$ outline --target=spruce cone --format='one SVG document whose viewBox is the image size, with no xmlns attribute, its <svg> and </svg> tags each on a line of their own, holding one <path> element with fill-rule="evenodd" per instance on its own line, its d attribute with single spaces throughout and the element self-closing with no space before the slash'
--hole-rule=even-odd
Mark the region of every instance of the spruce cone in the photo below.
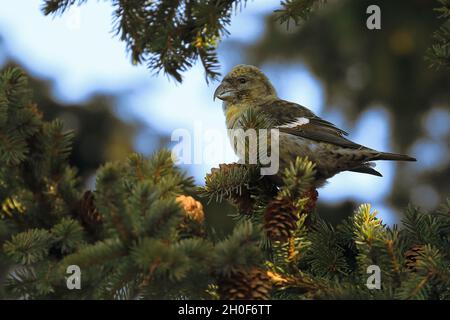
<svg viewBox="0 0 450 320">
<path fill-rule="evenodd" d="M 230 276 L 221 278 L 218 283 L 218 291 L 219 295 L 222 300 L 266 300 L 270 298 L 270 293 L 272 286 L 270 279 L 265 270 L 256 267 L 247 271 L 242 269 L 233 272 Z"/>
<path fill-rule="evenodd" d="M 94 195 L 92 191 L 89 190 L 84 193 L 82 197 L 79 201 L 78 208 L 79 217 L 85 226 L 94 227 L 102 224 L 102 217 L 101 215 L 95 206 L 94 201 Z"/>
<path fill-rule="evenodd" d="M 243 214 L 248 215 L 252 214 L 254 205 L 255 203 L 254 199 L 251 198 L 251 194 L 249 193 L 247 189 L 242 189 L 240 194 L 233 194 L 230 196 L 230 200 L 233 205 L 237 208 L 238 212 Z"/>
<path fill-rule="evenodd" d="M 318 197 L 318 193 L 316 189 L 315 188 L 311 188 L 311 189 L 305 192 L 302 196 L 303 197 L 308 197 L 308 200 L 304 206 L 304 213 L 308 214 L 308 215 L 312 213 L 316 206 L 317 201 Z"/>
<path fill-rule="evenodd" d="M 297 222 L 299 218 L 296 213 L 296 207 L 287 199 L 275 199 L 269 203 L 267 207 L 264 219 L 264 227 L 269 238 L 274 241 L 281 241 L 285 242 L 290 238 L 297 227 Z"/>
<path fill-rule="evenodd" d="M 185 216 L 199 223 L 203 223 L 204 221 L 204 215 L 203 208 L 202 204 L 198 201 L 197 201 L 193 198 L 194 197 L 181 195 L 176 198 L 176 202 L 180 204 L 185 212 Z"/>
<path fill-rule="evenodd" d="M 420 255 L 420 253 L 423 247 L 422 245 L 416 245 L 409 250 L 405 252 L 405 256 L 406 260 L 405 265 L 408 270 L 412 272 L 415 272 L 416 270 L 416 263 Z"/>
<path fill-rule="evenodd" d="M 185 215 L 183 220 L 178 227 L 178 230 L 180 239 L 191 238 L 192 236 L 205 238 L 206 234 L 203 224 L 204 220 L 204 216 L 203 207 L 201 203 L 190 196 L 181 195 L 176 198 L 176 202 L 180 204 L 184 211 Z"/>
<path fill-rule="evenodd" d="M 244 168 L 242 164 L 234 163 L 230 163 L 232 164 L 219 164 L 219 168 L 214 168 L 212 169 L 212 173 L 215 172 L 220 172 L 223 174 L 229 174 L 234 170 L 240 170 L 238 169 Z"/>
</svg>

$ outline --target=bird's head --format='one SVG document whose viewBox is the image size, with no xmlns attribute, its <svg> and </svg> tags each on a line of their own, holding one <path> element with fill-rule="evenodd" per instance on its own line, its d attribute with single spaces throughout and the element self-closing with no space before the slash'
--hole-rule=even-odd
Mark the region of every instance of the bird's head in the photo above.
<svg viewBox="0 0 450 320">
<path fill-rule="evenodd" d="M 224 77 L 221 83 L 214 92 L 214 99 L 218 98 L 226 102 L 234 103 L 249 102 L 255 103 L 267 101 L 269 99 L 276 98 L 276 93 L 274 88 L 267 77 L 257 67 L 249 65 L 237 65 Z"/>
</svg>

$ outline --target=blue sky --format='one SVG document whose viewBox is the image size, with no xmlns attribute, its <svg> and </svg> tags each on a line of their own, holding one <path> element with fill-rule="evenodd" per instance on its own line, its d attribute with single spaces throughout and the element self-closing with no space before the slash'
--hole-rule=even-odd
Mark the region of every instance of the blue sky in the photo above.
<svg viewBox="0 0 450 320">
<path fill-rule="evenodd" d="M 224 119 L 220 103 L 211 99 L 217 83 L 205 84 L 202 67 L 198 65 L 184 75 L 183 84 L 177 84 L 162 74 L 155 76 L 143 66 L 132 66 L 124 45 L 112 32 L 111 20 L 112 9 L 108 1 L 90 1 L 81 7 L 72 9 L 61 17 L 45 17 L 40 11 L 41 1 L 22 0 L 12 1 L 0 0 L 0 27 L 7 53 L 27 67 L 34 75 L 54 79 L 53 93 L 57 99 L 67 102 L 81 101 L 96 91 L 115 93 L 126 92 L 117 108 L 117 113 L 124 118 L 134 117 L 146 122 L 161 133 L 169 135 L 177 128 L 192 129 L 194 121 L 200 120 L 205 128 L 225 130 Z M 324 103 L 323 90 L 319 81 L 302 64 L 284 65 L 273 63 L 261 66 L 274 83 L 280 97 L 305 105 L 321 116 L 335 123 L 351 133 L 350 138 L 362 144 L 385 151 L 392 151 L 387 143 L 390 132 L 385 109 L 378 105 L 365 113 L 354 127 L 350 127 L 339 112 L 324 113 Z M 320 191 L 321 201 L 337 202 L 352 199 L 358 202 L 371 202 L 387 223 L 395 222 L 391 209 L 385 206 L 382 200 L 390 191 L 395 163 L 379 162 L 377 168 L 384 174 L 383 178 L 353 173 L 343 173 L 336 176 Z M 278 0 L 250 1 L 243 12 L 233 17 L 228 40 L 255 41 L 263 34 L 263 15 L 275 9 L 279 4 Z M 186 169 L 195 176 L 198 183 L 202 183 L 204 176 L 212 166 L 204 165 L 194 165 Z M 144 153 L 150 149 L 145 131 L 136 139 L 136 149 Z M 226 40 L 219 48 L 220 58 L 225 73 L 232 66 L 227 64 Z M 228 161 L 234 157 L 229 146 L 223 160 Z M 234 53 L 231 60 L 241 63 L 239 53 Z M 376 128 L 377 136 L 368 134 L 368 127 Z"/>
</svg>

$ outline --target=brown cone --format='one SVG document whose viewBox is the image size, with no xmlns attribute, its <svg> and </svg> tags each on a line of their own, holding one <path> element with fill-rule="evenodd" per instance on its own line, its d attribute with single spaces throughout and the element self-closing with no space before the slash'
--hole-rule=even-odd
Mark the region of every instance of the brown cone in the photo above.
<svg viewBox="0 0 450 320">
<path fill-rule="evenodd" d="M 311 188 L 311 189 L 305 192 L 302 196 L 304 197 L 308 197 L 308 200 L 304 206 L 304 213 L 309 214 L 311 214 L 314 210 L 315 209 L 318 197 L 318 193 L 316 189 L 315 188 Z"/>
<path fill-rule="evenodd" d="M 265 270 L 256 267 L 247 271 L 242 269 L 233 272 L 230 276 L 221 278 L 218 283 L 218 292 L 221 299 L 226 300 L 266 300 L 270 298 L 270 293 L 272 286 L 270 279 Z"/>
<path fill-rule="evenodd" d="M 88 226 L 94 226 L 102 224 L 102 217 L 101 215 L 95 206 L 94 201 L 94 195 L 92 191 L 88 190 L 83 195 L 79 201 L 79 208 L 78 206 L 79 218 L 81 219 L 82 223 Z"/>
<path fill-rule="evenodd" d="M 423 247 L 422 245 L 417 245 L 405 252 L 405 256 L 406 260 L 405 265 L 408 270 L 412 272 L 415 272 L 416 270 L 416 266 L 417 260 L 418 260 Z"/>
<path fill-rule="evenodd" d="M 251 215 L 253 212 L 254 205 L 255 203 L 254 199 L 252 199 L 250 194 L 247 189 L 243 189 L 240 194 L 236 193 L 231 195 L 230 198 L 231 203 L 236 207 L 239 213 L 247 215 Z"/>
<path fill-rule="evenodd" d="M 212 180 L 216 179 L 218 175 L 226 175 L 230 174 L 234 172 L 234 170 L 237 170 L 243 167 L 243 165 L 236 163 L 232 163 L 230 164 L 219 164 L 219 168 L 213 168 L 211 169 L 211 173 L 207 174 L 205 179 L 208 181 L 208 180 Z"/>
<path fill-rule="evenodd" d="M 297 225 L 298 217 L 296 213 L 296 207 L 287 199 L 274 199 L 267 206 L 265 215 L 264 220 L 264 227 L 268 237 L 274 241 L 281 241 L 285 242 L 292 236 L 293 232 L 297 229 Z"/>
<path fill-rule="evenodd" d="M 176 202 L 182 207 L 184 214 L 184 218 L 178 227 L 179 238 L 182 239 L 194 237 L 199 237 L 203 238 L 207 236 L 205 230 L 203 223 L 205 218 L 202 204 L 190 196 L 181 195 L 176 198 Z"/>
<path fill-rule="evenodd" d="M 186 217 L 187 217 L 199 223 L 203 223 L 204 221 L 204 214 L 203 207 L 201 203 L 190 196 L 181 195 L 177 197 L 176 198 L 176 202 L 180 204 L 180 205 L 183 209 Z"/>
</svg>

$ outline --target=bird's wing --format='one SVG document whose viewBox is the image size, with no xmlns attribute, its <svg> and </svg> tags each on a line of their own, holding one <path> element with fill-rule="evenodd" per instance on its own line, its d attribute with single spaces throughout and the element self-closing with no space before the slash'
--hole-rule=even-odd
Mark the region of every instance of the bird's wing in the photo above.
<svg viewBox="0 0 450 320">
<path fill-rule="evenodd" d="M 261 110 L 269 115 L 272 119 L 276 119 L 276 127 L 282 132 L 306 138 L 317 141 L 325 142 L 344 147 L 355 149 L 364 148 L 364 147 L 345 138 L 344 135 L 348 135 L 348 133 L 338 128 L 333 124 L 317 116 L 310 110 L 300 105 L 282 100 L 276 100 L 260 106 Z"/>
</svg>

